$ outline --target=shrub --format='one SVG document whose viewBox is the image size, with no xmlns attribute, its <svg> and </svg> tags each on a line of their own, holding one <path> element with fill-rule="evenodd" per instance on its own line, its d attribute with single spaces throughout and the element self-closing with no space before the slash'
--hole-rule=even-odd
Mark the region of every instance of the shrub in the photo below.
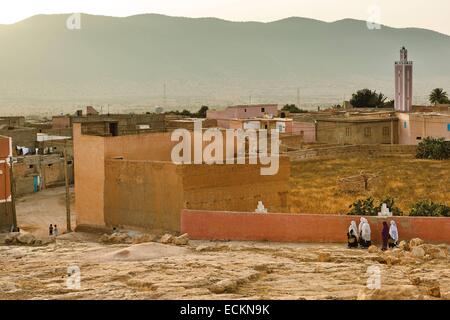
<svg viewBox="0 0 450 320">
<path fill-rule="evenodd" d="M 435 203 L 429 200 L 423 200 L 417 202 L 413 205 L 409 215 L 412 216 L 423 216 L 444 217 L 450 217 L 450 207 L 446 206 L 445 204 Z"/>
<path fill-rule="evenodd" d="M 450 159 L 450 141 L 445 141 L 444 138 L 434 138 L 428 137 L 418 144 L 416 155 L 416 158 L 427 159 L 441 160 Z"/>
<path fill-rule="evenodd" d="M 370 197 L 366 199 L 360 199 L 356 201 L 351 205 L 349 207 L 351 210 L 346 214 L 351 215 L 358 215 L 373 216 L 377 216 L 381 209 L 382 204 L 385 203 L 394 216 L 398 216 L 402 215 L 402 211 L 397 207 L 395 206 L 395 202 L 393 198 L 388 197 L 383 200 L 376 206 L 374 204 L 374 198 Z"/>
<path fill-rule="evenodd" d="M 374 198 L 370 197 L 364 200 L 360 199 L 359 199 L 349 206 L 350 211 L 346 214 L 351 215 L 361 215 L 372 216 L 377 215 L 376 209 L 374 206 Z"/>
</svg>

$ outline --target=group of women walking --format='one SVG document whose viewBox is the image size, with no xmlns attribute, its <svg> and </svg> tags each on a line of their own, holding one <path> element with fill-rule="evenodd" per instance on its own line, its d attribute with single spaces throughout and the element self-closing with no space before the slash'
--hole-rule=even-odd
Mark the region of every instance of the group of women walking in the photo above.
<svg viewBox="0 0 450 320">
<path fill-rule="evenodd" d="M 356 248 L 359 246 L 363 248 L 367 248 L 371 246 L 371 228 L 369 223 L 367 219 L 361 216 L 359 225 L 357 226 L 355 221 L 351 221 L 348 231 L 347 235 L 348 239 L 348 248 Z M 398 244 L 399 236 L 397 227 L 395 221 L 392 220 L 389 227 L 386 221 L 383 222 L 382 237 L 383 244 L 382 246 L 382 250 L 386 250 L 390 248 L 396 247 Z"/>
</svg>

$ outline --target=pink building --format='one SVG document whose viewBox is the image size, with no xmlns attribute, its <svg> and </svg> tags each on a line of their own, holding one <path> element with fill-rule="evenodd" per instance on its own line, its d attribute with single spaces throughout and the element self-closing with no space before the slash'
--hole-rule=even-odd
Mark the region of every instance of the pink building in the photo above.
<svg viewBox="0 0 450 320">
<path fill-rule="evenodd" d="M 292 125 L 292 134 L 294 135 L 298 135 L 302 137 L 303 137 L 303 142 L 308 143 L 312 143 L 316 142 L 316 126 L 315 122 L 300 122 L 294 121 Z"/>
<path fill-rule="evenodd" d="M 420 143 L 425 137 L 442 138 L 450 141 L 450 114 L 440 113 L 397 113 L 399 121 L 399 144 L 414 145 Z"/>
<path fill-rule="evenodd" d="M 400 52 L 400 61 L 395 62 L 395 110 L 401 112 L 410 112 L 412 109 L 412 101 L 413 93 L 412 95 L 413 85 L 413 62 L 408 60 L 408 53 L 407 48 L 403 47 Z"/>
<path fill-rule="evenodd" d="M 207 110 L 207 118 L 220 120 L 227 119 L 240 119 L 257 118 L 266 116 L 270 116 L 275 117 L 278 113 L 278 105 L 274 104 L 263 104 L 259 105 L 244 105 L 230 106 L 223 110 Z"/>
</svg>

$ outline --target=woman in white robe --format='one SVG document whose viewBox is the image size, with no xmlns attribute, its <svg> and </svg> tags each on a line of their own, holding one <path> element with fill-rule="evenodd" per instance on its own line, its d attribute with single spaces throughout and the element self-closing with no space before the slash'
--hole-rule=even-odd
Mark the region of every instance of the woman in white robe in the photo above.
<svg viewBox="0 0 450 320">
<path fill-rule="evenodd" d="M 396 225 L 395 221 L 392 220 L 390 223 L 389 236 L 389 238 L 388 243 L 390 248 L 396 247 L 398 244 L 399 238 L 398 229 Z"/>
</svg>

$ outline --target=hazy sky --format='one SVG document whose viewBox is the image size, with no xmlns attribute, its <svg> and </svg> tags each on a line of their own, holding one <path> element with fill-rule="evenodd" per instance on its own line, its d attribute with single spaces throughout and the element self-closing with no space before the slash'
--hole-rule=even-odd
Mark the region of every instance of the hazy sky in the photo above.
<svg viewBox="0 0 450 320">
<path fill-rule="evenodd" d="M 304 0 L 0 0 L 0 24 L 13 23 L 33 15 L 43 13 L 72 13 L 77 12 L 118 16 L 125 16 L 142 13 L 156 13 L 179 16 L 196 17 L 216 17 L 236 21 L 271 21 L 292 16 L 308 17 L 328 21 L 333 21 L 345 18 L 354 18 L 364 20 L 379 21 L 383 24 L 395 27 L 420 27 L 439 31 L 450 35 L 450 0 Z M 373 5 L 378 6 L 379 10 L 374 9 Z"/>
</svg>

